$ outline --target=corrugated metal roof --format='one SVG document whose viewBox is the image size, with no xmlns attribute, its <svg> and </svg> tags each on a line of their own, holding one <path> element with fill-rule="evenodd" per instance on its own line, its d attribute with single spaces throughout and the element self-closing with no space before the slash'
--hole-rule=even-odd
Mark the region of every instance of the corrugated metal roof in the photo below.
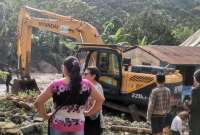
<svg viewBox="0 0 200 135">
<path fill-rule="evenodd" d="M 200 47 L 200 29 L 197 31 L 183 42 L 183 43 L 179 45 L 181 46 L 195 47 Z"/>
<path fill-rule="evenodd" d="M 157 58 L 170 64 L 183 65 L 196 65 L 200 64 L 200 47 L 193 47 L 175 46 L 163 46 L 154 45 L 150 46 L 146 46 L 142 47 L 144 50 L 150 53 Z"/>
</svg>

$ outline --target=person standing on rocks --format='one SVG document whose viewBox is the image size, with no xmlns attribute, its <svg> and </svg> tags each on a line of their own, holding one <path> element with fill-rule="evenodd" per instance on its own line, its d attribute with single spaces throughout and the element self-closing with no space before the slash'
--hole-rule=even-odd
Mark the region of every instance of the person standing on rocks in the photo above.
<svg viewBox="0 0 200 135">
<path fill-rule="evenodd" d="M 82 79 L 80 72 L 80 66 L 79 62 L 77 58 L 72 56 L 68 56 L 64 61 L 63 71 L 64 73 L 64 78 L 56 80 L 50 83 L 46 90 L 43 91 L 36 100 L 34 104 L 36 108 L 39 113 L 45 120 L 49 120 L 49 125 L 48 134 L 51 135 L 84 135 L 84 130 L 85 116 L 90 116 L 95 114 L 100 111 L 104 100 L 105 100 L 103 96 L 98 92 L 93 84 L 89 81 L 85 79 Z M 44 108 L 44 104 L 50 97 L 53 97 L 54 109 L 52 113 L 53 114 L 47 114 Z M 92 107 L 88 110 L 86 110 L 86 104 L 89 96 L 90 96 L 96 101 L 93 107 Z"/>
<path fill-rule="evenodd" d="M 10 83 L 12 79 L 12 72 L 10 68 L 9 67 L 7 71 L 8 73 L 6 76 L 6 92 L 9 93 L 9 86 L 12 86 L 12 84 Z"/>
<path fill-rule="evenodd" d="M 101 111 L 94 115 L 87 117 L 85 117 L 85 125 L 84 132 L 85 130 L 85 135 L 100 135 L 103 131 L 104 125 L 104 121 L 103 117 L 102 110 Z M 104 93 L 103 95 L 103 89 L 100 83 L 99 84 L 100 71 L 95 67 L 88 67 L 85 71 L 83 75 L 85 79 L 86 79 L 92 82 L 98 91 L 103 97 Z M 90 99 L 89 102 L 89 106 L 93 106 L 93 105 L 96 101 L 91 98 L 88 99 Z"/>
<path fill-rule="evenodd" d="M 154 89 L 153 89 L 149 99 L 149 101 L 147 113 L 147 121 L 151 123 L 152 133 L 154 135 L 162 135 L 163 129 L 166 127 L 170 127 L 166 121 L 166 117 L 167 117 L 171 109 L 170 104 L 170 90 L 164 85 L 165 83 L 165 75 L 161 74 L 157 74 L 156 77 L 157 87 Z"/>
<path fill-rule="evenodd" d="M 196 71 L 195 70 L 194 77 L 194 88 L 192 90 L 192 101 L 190 107 L 190 116 L 191 114 L 190 118 L 191 122 L 190 120 L 190 135 L 200 135 L 200 109 L 199 104 L 200 106 L 200 69 Z"/>
</svg>

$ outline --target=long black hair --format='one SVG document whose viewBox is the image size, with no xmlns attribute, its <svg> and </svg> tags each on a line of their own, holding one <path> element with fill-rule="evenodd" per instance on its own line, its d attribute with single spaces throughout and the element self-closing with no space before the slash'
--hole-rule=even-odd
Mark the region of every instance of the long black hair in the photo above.
<svg viewBox="0 0 200 135">
<path fill-rule="evenodd" d="M 80 94 L 81 87 L 81 83 L 82 79 L 80 72 L 80 65 L 79 61 L 76 57 L 70 56 L 68 57 L 64 60 L 64 66 L 67 70 L 69 74 L 70 79 L 71 91 L 74 96 L 76 96 Z"/>
</svg>

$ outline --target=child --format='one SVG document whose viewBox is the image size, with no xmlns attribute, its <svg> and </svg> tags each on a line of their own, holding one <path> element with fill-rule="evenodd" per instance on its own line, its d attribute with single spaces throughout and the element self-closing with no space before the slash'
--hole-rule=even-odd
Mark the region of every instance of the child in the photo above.
<svg viewBox="0 0 200 135">
<path fill-rule="evenodd" d="M 179 113 L 178 114 L 173 120 L 171 126 L 172 135 L 182 135 L 183 131 L 183 125 L 182 127 L 183 121 L 185 121 L 189 116 L 189 115 L 187 111 L 183 111 Z"/>
</svg>

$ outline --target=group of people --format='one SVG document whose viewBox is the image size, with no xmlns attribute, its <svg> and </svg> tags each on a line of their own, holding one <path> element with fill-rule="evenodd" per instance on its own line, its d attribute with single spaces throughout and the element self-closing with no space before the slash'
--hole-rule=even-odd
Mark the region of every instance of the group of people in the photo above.
<svg viewBox="0 0 200 135">
<path fill-rule="evenodd" d="M 99 82 L 100 72 L 96 67 L 89 67 L 85 70 L 83 74 L 80 73 L 80 64 L 77 58 L 72 56 L 68 56 L 64 61 L 63 65 L 63 72 L 64 76 L 63 78 L 52 81 L 44 91 L 39 95 L 34 104 L 37 110 L 41 116 L 44 120 L 48 120 L 48 134 L 51 135 L 99 135 L 102 133 L 104 126 L 102 111 L 102 105 L 105 99 L 103 93 L 103 89 Z M 170 102 L 170 89 L 165 86 L 165 75 L 159 73 L 156 77 L 157 87 L 153 89 L 149 99 L 147 114 L 147 121 L 151 123 L 152 134 L 157 135 L 162 135 L 165 129 L 171 129 L 172 135 L 182 135 L 183 131 L 183 126 L 182 128 L 183 121 L 189 118 L 191 122 L 190 123 L 190 135 L 200 135 L 200 124 L 198 125 L 200 110 L 198 106 L 200 103 L 200 70 L 197 70 L 194 74 L 194 86 L 192 93 L 192 102 L 188 103 L 187 104 L 190 111 L 180 111 L 172 120 L 170 113 L 171 109 Z M 52 113 L 47 114 L 44 107 L 45 102 L 52 97 L 53 99 L 53 109 Z"/>
<path fill-rule="evenodd" d="M 81 76 L 80 69 L 80 64 L 77 58 L 72 56 L 68 56 L 64 61 L 63 71 L 64 77 L 60 79 L 52 81 L 44 91 L 39 95 L 34 104 L 36 108 L 39 113 L 44 119 L 44 120 L 48 120 L 48 134 L 51 135 L 101 135 L 103 126 L 102 105 L 105 99 L 103 93 L 102 86 L 98 82 L 100 75 L 99 70 L 95 67 L 88 67 Z M 54 104 L 52 113 L 47 114 L 44 107 L 45 102 L 53 96 L 53 102 Z"/>
<path fill-rule="evenodd" d="M 149 100 L 148 108 L 147 113 L 147 121 L 152 124 L 151 125 L 152 133 L 154 135 L 161 135 L 167 132 L 167 134 L 170 133 L 173 135 L 183 135 L 183 122 L 189 121 L 189 131 L 190 135 L 200 135 L 200 126 L 199 122 L 200 118 L 200 107 L 199 109 L 200 101 L 200 70 L 197 70 L 194 74 L 194 86 L 192 90 L 192 96 L 191 100 L 186 100 L 184 109 L 177 113 L 178 114 L 174 117 L 170 114 L 171 110 L 170 102 L 170 98 L 171 94 L 170 93 L 170 89 L 165 86 L 165 75 L 163 74 L 158 74 L 156 77 L 157 86 L 156 88 L 152 90 Z"/>
</svg>

